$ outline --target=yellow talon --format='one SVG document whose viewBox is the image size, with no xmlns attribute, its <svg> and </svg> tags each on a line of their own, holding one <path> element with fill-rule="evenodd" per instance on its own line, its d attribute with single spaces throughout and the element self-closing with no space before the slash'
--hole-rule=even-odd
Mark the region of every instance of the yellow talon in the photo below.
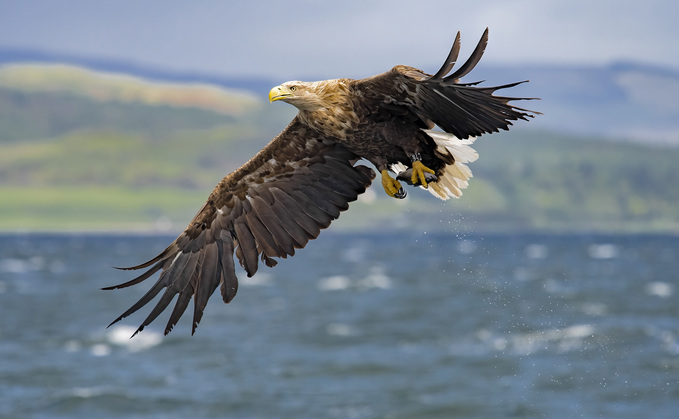
<svg viewBox="0 0 679 419">
<path fill-rule="evenodd" d="M 421 162 L 422 161 L 417 160 L 412 163 L 412 175 L 411 180 L 414 185 L 417 185 L 419 182 L 423 187 L 427 188 L 427 183 L 425 179 L 425 171 L 432 174 L 436 174 L 433 170 L 427 167 Z"/>
<path fill-rule="evenodd" d="M 405 192 L 402 188 L 400 182 L 390 176 L 387 170 L 382 170 L 381 173 L 382 177 L 381 181 L 384 189 L 387 194 L 392 197 L 401 198 L 405 197 Z"/>
</svg>

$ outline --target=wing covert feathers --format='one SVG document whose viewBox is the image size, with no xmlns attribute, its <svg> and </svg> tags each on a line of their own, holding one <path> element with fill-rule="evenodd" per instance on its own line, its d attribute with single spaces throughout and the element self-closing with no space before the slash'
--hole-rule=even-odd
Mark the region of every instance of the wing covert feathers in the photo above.
<svg viewBox="0 0 679 419">
<path fill-rule="evenodd" d="M 192 334 L 201 320 L 208 298 L 220 287 L 223 301 L 228 303 L 235 297 L 238 287 L 234 256 L 250 277 L 257 271 L 259 259 L 271 267 L 277 263 L 273 258 L 290 256 L 317 236 L 370 185 L 375 173 L 364 166 L 354 166 L 357 156 L 338 144 L 324 144 L 296 120 L 250 161 L 220 182 L 189 226 L 169 247 L 148 262 L 127 269 L 148 269 L 143 273 L 130 281 L 104 289 L 123 288 L 140 283 L 160 271 L 160 277 L 146 294 L 114 321 L 111 325 L 139 310 L 164 291 L 135 334 L 151 323 L 177 298 L 165 329 L 165 334 L 170 332 L 186 310 L 192 298 L 194 302 Z"/>
</svg>

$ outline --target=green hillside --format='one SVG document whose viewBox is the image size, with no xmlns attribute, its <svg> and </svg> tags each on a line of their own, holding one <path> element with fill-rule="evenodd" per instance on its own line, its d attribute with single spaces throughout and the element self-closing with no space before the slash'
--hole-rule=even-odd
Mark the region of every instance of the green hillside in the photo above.
<svg viewBox="0 0 679 419">
<path fill-rule="evenodd" d="M 176 231 L 184 227 L 218 181 L 249 158 L 286 125 L 294 113 L 291 107 L 271 105 L 251 99 L 244 107 L 227 111 L 220 105 L 208 106 L 194 90 L 163 85 L 162 89 L 183 93 L 180 99 L 148 101 L 144 99 L 159 86 L 132 80 L 137 95 L 103 97 L 78 88 L 56 89 L 3 81 L 0 71 L 0 231 L 115 230 Z M 520 124 L 522 129 L 482 137 L 475 143 L 481 158 L 471 166 L 475 176 L 461 200 L 439 201 L 425 191 L 410 188 L 408 197 L 401 202 L 385 196 L 378 181 L 337 223 L 336 228 L 365 228 L 488 231 L 523 229 L 569 231 L 679 231 L 679 194 L 675 165 L 679 158 L 679 149 L 646 147 L 638 145 L 528 131 L 529 124 Z M 95 77 L 87 84 L 105 89 L 112 81 Z M 226 93 L 220 99 L 225 103 L 243 97 Z"/>
<path fill-rule="evenodd" d="M 146 136 L 164 137 L 179 129 L 199 129 L 236 121 L 236 117 L 187 107 L 177 107 L 165 105 L 151 106 L 140 103 L 128 103 L 112 101 L 102 102 L 68 93 L 58 92 L 26 92 L 0 87 L 0 141 L 5 142 L 29 141 L 52 138 L 85 129 L 108 130 L 132 133 L 140 133 Z"/>
<path fill-rule="evenodd" d="M 650 147 L 618 141 L 614 142 L 591 138 L 578 138 L 538 132 L 517 132 L 498 138 L 491 136 L 479 139 L 477 148 L 481 156 L 475 171 L 477 178 L 488 181 L 502 199 L 497 212 L 485 212 L 517 227 L 557 229 L 630 230 L 679 230 L 679 186 L 677 182 L 676 163 L 679 159 L 679 148 Z"/>
</svg>

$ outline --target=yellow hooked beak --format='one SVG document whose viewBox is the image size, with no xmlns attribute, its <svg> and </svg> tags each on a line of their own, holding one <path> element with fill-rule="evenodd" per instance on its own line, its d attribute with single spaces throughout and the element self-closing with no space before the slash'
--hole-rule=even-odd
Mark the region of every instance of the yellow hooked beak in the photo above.
<svg viewBox="0 0 679 419">
<path fill-rule="evenodd" d="M 270 102 L 272 102 L 290 97 L 294 96 L 288 87 L 281 85 L 271 89 L 269 93 L 269 98 Z"/>
</svg>

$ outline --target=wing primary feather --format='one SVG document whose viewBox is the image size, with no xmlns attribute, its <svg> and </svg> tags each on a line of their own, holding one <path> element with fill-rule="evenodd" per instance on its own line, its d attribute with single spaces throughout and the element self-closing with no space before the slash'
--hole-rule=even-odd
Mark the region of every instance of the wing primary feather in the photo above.
<svg viewBox="0 0 679 419">
<path fill-rule="evenodd" d="M 258 268 L 258 262 L 257 262 L 259 253 L 257 249 L 256 240 L 251 230 L 243 218 L 241 218 L 234 223 L 234 230 L 240 251 L 243 257 L 240 261 L 242 266 L 243 266 L 250 277 L 255 274 Z"/>
<path fill-rule="evenodd" d="M 252 210 L 245 213 L 245 219 L 247 220 L 247 224 L 261 249 L 265 253 L 269 256 L 277 256 L 282 257 L 286 255 L 284 251 L 278 247 L 278 244 L 269 231 L 260 219 L 255 211 Z"/>
<path fill-rule="evenodd" d="M 271 191 L 274 197 L 291 217 L 306 233 L 307 240 L 310 239 L 316 238 L 320 232 L 320 229 L 317 222 L 309 215 L 303 209 L 290 195 L 279 189 L 276 188 Z"/>
<path fill-rule="evenodd" d="M 307 190 L 315 190 L 322 194 L 324 200 L 328 201 L 328 202 L 338 209 L 334 218 L 338 218 L 341 211 L 348 209 L 348 202 L 354 199 L 347 199 L 341 195 L 334 191 L 329 187 L 320 182 L 318 182 L 309 186 L 312 186 Z M 318 201 L 317 204 L 321 204 Z"/>
<path fill-rule="evenodd" d="M 168 335 L 172 330 L 186 310 L 190 302 L 191 298 L 193 294 L 193 284 L 191 281 L 190 284 L 191 289 L 188 293 L 187 290 L 180 292 L 176 303 L 172 311 L 169 319 L 164 330 L 164 335 Z"/>
<path fill-rule="evenodd" d="M 539 114 L 538 112 L 522 109 L 509 104 L 509 101 L 523 99 L 521 98 L 507 98 L 491 94 L 503 86 L 486 88 L 468 87 L 462 87 L 455 85 L 447 85 L 434 82 L 430 82 L 427 86 L 420 91 L 422 102 L 421 111 L 429 117 L 446 132 L 454 134 L 460 139 L 464 139 L 486 133 L 496 132 L 500 129 L 507 129 L 511 125 L 510 121 L 532 117 L 531 113 Z"/>
<path fill-rule="evenodd" d="M 227 235 L 222 235 L 223 239 L 219 239 L 217 242 L 218 248 L 218 264 L 221 268 L 221 294 L 225 303 L 229 303 L 236 295 L 238 288 L 238 281 L 235 272 L 235 268 L 233 256 L 234 247 L 232 237 L 224 237 Z"/>
<path fill-rule="evenodd" d="M 459 69 L 449 76 L 446 77 L 442 80 L 448 81 L 452 80 L 456 82 L 459 79 L 463 77 L 467 74 L 477 65 L 481 58 L 484 52 L 488 42 L 488 28 L 486 28 L 479 42 L 469 58 Z"/>
<path fill-rule="evenodd" d="M 277 244 L 279 249 L 286 253 L 284 255 L 294 255 L 295 251 L 292 239 L 288 233 L 281 224 L 279 219 L 271 209 L 269 205 L 260 197 L 257 197 L 252 200 L 252 206 L 261 221 Z M 277 256 L 268 254 L 268 256 Z"/>
<path fill-rule="evenodd" d="M 204 250 L 196 254 L 198 254 L 194 269 L 187 284 L 179 294 L 177 301 L 172 311 L 165 328 L 164 333 L 166 335 L 170 333 L 186 310 L 190 302 L 191 298 L 196 293 L 199 282 L 199 277 L 202 267 L 205 254 Z"/>
<path fill-rule="evenodd" d="M 141 297 L 138 301 L 106 327 L 109 327 L 126 317 L 134 313 L 154 298 L 163 288 L 168 286 L 174 271 L 178 269 L 182 269 L 188 261 L 189 254 L 184 254 L 182 253 L 176 258 L 167 270 L 164 270 L 157 281 L 151 289 Z M 135 334 L 139 332 L 139 329 Z"/>
<path fill-rule="evenodd" d="M 165 249 L 162 252 L 152 259 L 141 264 L 135 266 L 127 267 L 114 267 L 115 269 L 120 270 L 136 270 L 145 268 L 167 257 L 171 253 L 175 253 L 178 249 L 175 242 Z"/>
<path fill-rule="evenodd" d="M 441 79 L 452 70 L 457 60 L 459 54 L 460 48 L 460 33 L 458 30 L 455 40 L 446 60 L 443 65 L 430 79 L 435 80 L 439 80 Z"/>
<path fill-rule="evenodd" d="M 318 207 L 314 201 L 313 197 L 310 197 L 300 191 L 294 191 L 289 194 L 295 201 L 299 203 L 304 212 L 314 220 L 318 224 L 321 229 L 327 228 L 334 218 L 326 211 Z"/>
<path fill-rule="evenodd" d="M 192 322 L 192 333 L 193 335 L 203 315 L 204 310 L 210 297 L 214 292 L 218 286 L 220 281 L 219 258 L 219 249 L 216 242 L 207 246 L 204 251 L 205 254 L 194 296 L 194 310 Z"/>
<path fill-rule="evenodd" d="M 151 276 L 155 274 L 158 270 L 163 269 L 167 263 L 172 260 L 168 258 L 160 261 L 155 265 L 151 268 L 142 274 L 127 282 L 120 284 L 112 286 L 102 288 L 102 290 L 111 290 L 125 288 L 142 282 L 147 279 Z"/>
<path fill-rule="evenodd" d="M 272 211 L 278 219 L 281 226 L 289 236 L 295 248 L 299 249 L 304 247 L 308 241 L 307 232 L 298 224 L 297 220 L 293 217 L 284 203 L 278 200 L 276 200 L 271 208 Z"/>
<path fill-rule="evenodd" d="M 188 284 L 192 274 L 194 273 L 195 268 L 198 258 L 198 253 L 187 254 L 186 261 L 181 268 L 178 275 L 176 276 L 172 273 L 168 274 L 168 279 L 169 283 L 166 290 L 152 310 L 137 330 L 135 334 L 140 332 L 161 314 L 173 300 L 175 295 L 183 290 Z M 165 334 L 169 331 L 166 329 Z"/>
<path fill-rule="evenodd" d="M 326 168 L 322 169 L 317 169 L 317 173 L 321 175 L 318 180 L 323 184 L 333 190 L 334 192 L 352 200 L 356 198 L 358 194 L 364 191 L 364 188 L 362 184 L 358 184 L 350 179 L 337 176 L 337 174 L 332 172 L 331 168 Z"/>
<path fill-rule="evenodd" d="M 308 187 L 297 191 L 310 200 L 312 205 L 320 209 L 324 212 L 333 220 L 339 217 L 340 211 L 338 207 L 331 201 L 331 197 L 328 195 L 335 195 L 326 192 L 328 189 L 324 187 L 320 190 L 312 187 Z"/>
<path fill-rule="evenodd" d="M 271 256 L 282 255 L 285 253 L 277 247 L 278 245 L 260 219 L 252 207 L 251 198 L 242 201 L 244 220 L 256 241 L 258 249 L 266 253 Z"/>
<path fill-rule="evenodd" d="M 347 164 L 346 160 L 341 160 L 336 158 L 328 157 L 326 160 L 326 166 L 340 172 L 338 178 L 345 178 L 346 182 L 353 181 L 366 187 L 371 184 L 370 172 L 366 173 L 364 171 L 365 166 L 352 166 Z"/>
</svg>

